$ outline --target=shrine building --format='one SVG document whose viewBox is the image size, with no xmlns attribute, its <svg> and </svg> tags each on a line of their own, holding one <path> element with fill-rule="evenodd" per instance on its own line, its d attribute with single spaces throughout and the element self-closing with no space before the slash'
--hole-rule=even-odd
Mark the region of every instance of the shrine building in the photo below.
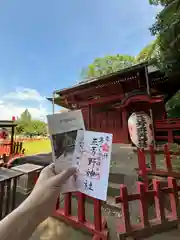
<svg viewBox="0 0 180 240">
<path fill-rule="evenodd" d="M 58 90 L 53 93 L 53 97 L 47 99 L 55 104 L 71 110 L 81 109 L 84 117 L 85 125 L 88 130 L 113 133 L 113 143 L 123 143 L 127 144 L 131 142 L 128 131 L 128 117 L 134 112 L 144 111 L 150 115 L 153 119 L 153 123 L 157 120 L 161 120 L 166 118 L 165 104 L 177 91 L 180 88 L 178 78 L 173 77 L 169 79 L 154 66 L 147 63 L 142 63 L 129 68 L 97 78 L 95 78 L 85 81 L 80 82 L 72 87 Z"/>
</svg>

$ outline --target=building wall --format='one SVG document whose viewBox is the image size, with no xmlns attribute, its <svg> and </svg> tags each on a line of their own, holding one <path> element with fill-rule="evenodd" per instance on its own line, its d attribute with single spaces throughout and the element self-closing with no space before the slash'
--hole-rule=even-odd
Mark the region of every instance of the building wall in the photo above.
<svg viewBox="0 0 180 240">
<path fill-rule="evenodd" d="M 124 143 L 124 133 L 123 129 L 122 116 L 121 112 L 117 111 L 118 110 L 103 112 L 98 112 L 96 107 L 88 106 L 90 107 L 83 108 L 82 110 L 85 123 L 86 129 L 94 131 L 105 132 L 114 134 L 113 135 L 113 142 L 116 143 Z"/>
</svg>

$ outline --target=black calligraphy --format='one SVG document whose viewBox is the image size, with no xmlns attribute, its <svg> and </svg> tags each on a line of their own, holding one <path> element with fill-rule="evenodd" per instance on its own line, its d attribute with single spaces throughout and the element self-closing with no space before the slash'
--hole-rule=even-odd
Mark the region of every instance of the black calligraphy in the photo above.
<svg viewBox="0 0 180 240">
<path fill-rule="evenodd" d="M 100 169 L 102 160 L 107 159 L 108 157 L 108 152 L 106 147 L 106 151 L 104 151 L 104 146 L 105 146 L 109 145 L 106 143 L 110 141 L 109 136 L 100 136 L 98 137 L 93 137 L 93 138 L 90 144 L 90 155 L 87 160 L 88 160 L 87 165 L 86 176 L 92 178 L 100 178 Z"/>
<path fill-rule="evenodd" d="M 91 181 L 88 181 L 87 179 L 85 180 L 84 181 L 84 187 L 85 191 L 89 191 L 87 190 L 93 191 L 93 185 Z"/>
</svg>

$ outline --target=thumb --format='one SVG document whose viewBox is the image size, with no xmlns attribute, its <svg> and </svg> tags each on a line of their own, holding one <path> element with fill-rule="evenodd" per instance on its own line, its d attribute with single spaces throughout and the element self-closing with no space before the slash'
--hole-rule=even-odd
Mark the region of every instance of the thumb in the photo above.
<svg viewBox="0 0 180 240">
<path fill-rule="evenodd" d="M 54 187 L 59 187 L 67 181 L 70 177 L 76 173 L 76 168 L 74 167 L 70 167 L 72 168 L 68 168 L 68 169 L 63 171 L 59 174 L 51 178 L 51 185 Z"/>
</svg>

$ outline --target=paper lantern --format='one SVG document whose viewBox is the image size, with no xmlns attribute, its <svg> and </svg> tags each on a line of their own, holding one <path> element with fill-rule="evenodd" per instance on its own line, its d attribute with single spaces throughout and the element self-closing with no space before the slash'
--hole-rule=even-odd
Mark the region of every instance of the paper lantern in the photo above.
<svg viewBox="0 0 180 240">
<path fill-rule="evenodd" d="M 145 148 L 152 144 L 153 140 L 152 126 L 152 122 L 150 117 L 145 113 L 141 112 L 142 113 L 134 113 L 129 117 L 128 122 L 128 127 L 130 136 L 132 143 L 136 145 L 139 148 Z"/>
</svg>

